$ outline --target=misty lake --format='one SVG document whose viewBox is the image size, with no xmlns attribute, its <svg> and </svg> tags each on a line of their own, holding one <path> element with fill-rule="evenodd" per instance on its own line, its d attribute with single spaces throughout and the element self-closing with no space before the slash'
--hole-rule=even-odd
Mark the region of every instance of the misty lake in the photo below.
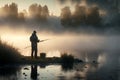
<svg viewBox="0 0 120 80">
<path fill-rule="evenodd" d="M 93 36 L 87 35 L 75 35 L 71 36 L 65 35 L 57 36 L 45 36 L 47 37 L 42 36 L 43 39 L 47 39 L 48 38 L 52 39 L 52 38 L 54 39 L 47 42 L 41 43 L 40 42 L 39 49 L 39 54 L 42 50 L 42 52 L 47 52 L 47 57 L 60 56 L 60 51 L 67 51 L 74 55 L 76 57 L 83 60 L 84 61 L 89 62 L 87 63 L 74 64 L 73 66 L 64 66 L 59 64 L 43 65 L 38 64 L 36 65 L 15 65 L 9 66 L 11 65 L 4 66 L 0 66 L 0 80 L 120 80 L 120 47 L 119 43 L 120 41 L 120 37 L 118 36 L 105 36 L 91 35 Z M 8 40 L 15 43 L 12 45 L 14 45 L 20 49 L 21 54 L 26 55 L 30 55 L 30 48 L 29 48 L 25 50 L 24 49 L 25 46 L 30 44 L 29 39 L 29 35 L 23 37 L 23 35 L 20 39 L 15 36 L 15 40 L 13 42 L 11 38 L 7 37 L 7 38 L 2 37 L 3 41 L 4 40 L 10 39 Z M 95 60 L 96 61 L 98 61 L 98 64 L 95 64 L 91 62 Z M 24 44 L 23 45 L 23 40 L 26 43 Z M 67 44 L 65 45 L 63 47 L 63 44 Z M 16 44 L 20 43 L 19 44 L 19 45 Z M 50 50 L 51 52 L 48 51 Z M 57 50 L 58 50 L 58 52 L 56 51 Z"/>
<path fill-rule="evenodd" d="M 46 57 L 53 57 L 55 56 L 60 57 L 60 53 L 65 51 L 73 55 L 74 55 L 75 58 L 81 59 L 86 62 L 90 62 L 89 63 L 77 64 L 72 65 L 74 66 L 63 66 L 59 64 L 43 65 L 42 66 L 38 64 L 36 65 L 17 65 L 9 66 L 11 65 L 4 66 L 0 66 L 0 80 L 120 80 L 120 43 L 119 45 L 120 40 L 120 36 L 118 35 L 99 35 L 79 34 L 68 34 L 70 33 L 55 35 L 57 34 L 49 34 L 49 35 L 44 33 L 38 32 L 38 37 L 39 35 L 40 40 L 49 39 L 51 40 L 39 44 L 38 47 L 38 57 L 40 52 L 46 52 Z M 19 50 L 21 54 L 26 56 L 30 56 L 31 50 L 31 48 L 24 49 L 25 47 L 30 45 L 29 36 L 30 38 L 31 31 L 27 32 L 16 32 L 16 34 L 12 33 L 15 31 L 9 31 L 8 29 L 7 33 L 4 33 L 4 31 L 0 31 L 2 40 L 7 42 L 9 44 L 15 46 Z M 96 64 L 90 63 L 94 61 L 98 61 L 98 64 Z"/>
<path fill-rule="evenodd" d="M 100 63 L 79 63 L 75 64 L 71 66 L 66 66 L 58 64 L 42 65 L 13 65 L 9 66 L 11 65 L 1 66 L 0 69 L 0 80 L 120 80 L 120 69 L 119 65 L 115 66 L 116 65 L 112 66 L 106 65 L 105 64 L 103 65 Z"/>
</svg>

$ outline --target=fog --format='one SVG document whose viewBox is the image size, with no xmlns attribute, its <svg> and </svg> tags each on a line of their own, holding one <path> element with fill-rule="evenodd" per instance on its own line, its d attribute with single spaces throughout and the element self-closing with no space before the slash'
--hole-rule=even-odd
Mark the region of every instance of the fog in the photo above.
<svg viewBox="0 0 120 80">
<path fill-rule="evenodd" d="M 104 63 L 104 60 L 107 60 L 103 58 L 107 58 L 109 61 L 118 60 L 120 55 L 119 53 L 120 47 L 119 41 L 120 43 L 120 39 L 119 35 L 105 35 L 91 34 L 75 33 L 69 32 L 65 32 L 60 34 L 52 33 L 45 31 L 41 31 L 37 30 L 37 34 L 40 40 L 49 39 L 48 41 L 42 42 L 38 44 L 38 56 L 40 52 L 46 52 L 48 57 L 52 57 L 55 56 L 59 57 L 61 53 L 68 52 L 66 53 L 72 54 L 76 57 L 82 59 L 86 61 L 94 61 L 92 60 L 103 61 Z M 14 46 L 14 47 L 18 48 L 18 49 L 21 53 L 21 54 L 26 56 L 30 56 L 31 52 L 31 48 L 30 47 L 26 48 L 26 47 L 31 45 L 29 39 L 30 35 L 31 35 L 33 30 L 22 29 L 12 29 L 8 27 L 4 27 L 6 28 L 1 28 L 0 33 L 1 39 L 7 43 Z M 88 58 L 86 60 L 86 57 L 90 57 Z"/>
</svg>

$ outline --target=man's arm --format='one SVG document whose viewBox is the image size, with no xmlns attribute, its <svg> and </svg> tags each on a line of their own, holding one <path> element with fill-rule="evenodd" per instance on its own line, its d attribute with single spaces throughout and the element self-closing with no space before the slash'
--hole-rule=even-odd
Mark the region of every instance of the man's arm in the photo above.
<svg viewBox="0 0 120 80">
<path fill-rule="evenodd" d="M 37 41 L 38 42 L 40 42 L 39 38 Z"/>
<path fill-rule="evenodd" d="M 41 42 L 40 41 L 36 35 L 37 41 L 37 42 Z"/>
</svg>

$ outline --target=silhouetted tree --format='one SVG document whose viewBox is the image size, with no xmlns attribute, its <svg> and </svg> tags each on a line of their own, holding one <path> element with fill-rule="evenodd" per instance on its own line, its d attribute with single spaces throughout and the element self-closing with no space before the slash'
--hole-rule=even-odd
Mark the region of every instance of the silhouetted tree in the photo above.
<svg viewBox="0 0 120 80">
<path fill-rule="evenodd" d="M 91 25 L 96 27 L 96 26 L 100 25 L 101 21 L 101 17 L 99 12 L 99 8 L 97 7 L 89 7 L 77 5 L 75 6 L 75 10 L 72 14 L 70 8 L 68 7 L 64 7 L 61 11 L 61 17 L 60 15 L 62 25 L 63 25 L 68 28 L 68 27 L 71 28 L 75 28 L 76 26 L 85 25 Z"/>
<path fill-rule="evenodd" d="M 76 5 L 75 10 L 75 11 L 72 16 L 74 26 L 75 25 L 85 24 L 86 16 L 86 8 L 87 7 L 83 6 Z"/>
<path fill-rule="evenodd" d="M 37 16 L 41 17 L 42 11 L 42 6 L 40 5 L 39 4 L 36 12 Z"/>
<path fill-rule="evenodd" d="M 41 18 L 41 15 L 42 9 L 41 5 L 35 4 L 31 4 L 33 5 L 30 5 L 29 9 L 29 13 L 31 17 L 36 18 Z"/>
<path fill-rule="evenodd" d="M 7 3 L 5 6 L 0 9 L 1 11 L 1 13 L 0 13 L 2 17 L 5 17 L 9 15 L 8 11 L 9 13 L 9 7 Z"/>
<path fill-rule="evenodd" d="M 12 18 L 15 17 L 15 19 L 17 15 L 18 17 L 18 8 L 16 3 L 11 3 L 13 4 L 9 5 L 9 9 L 10 15 Z"/>
<path fill-rule="evenodd" d="M 47 19 L 49 15 L 49 11 L 47 6 L 46 5 L 42 7 L 42 14 L 41 12 L 42 19 L 46 19 L 45 20 Z"/>
<path fill-rule="evenodd" d="M 99 25 L 100 23 L 101 18 L 100 20 L 99 8 L 97 7 L 92 7 L 88 9 L 87 18 L 87 19 L 86 23 L 89 25 Z"/>
<path fill-rule="evenodd" d="M 16 21 L 18 24 L 19 21 L 22 22 L 20 21 L 24 22 L 25 18 L 24 13 L 20 12 L 19 14 L 18 11 L 18 7 L 16 3 L 10 3 L 12 4 L 7 4 L 4 6 L 0 8 L 0 13 L 1 11 L 0 15 L 4 20 L 5 18 L 6 23 L 7 21 L 11 23 L 11 22 L 15 23 Z"/>
<path fill-rule="evenodd" d="M 49 11 L 47 6 L 46 5 L 42 7 L 41 5 L 36 4 L 32 4 L 31 6 L 30 4 L 29 11 L 30 17 L 33 18 L 40 20 L 46 20 L 47 19 L 49 15 Z"/>
<path fill-rule="evenodd" d="M 69 7 L 64 7 L 61 11 L 61 17 L 60 15 L 61 19 L 61 23 L 64 25 L 70 25 L 71 21 L 71 12 Z"/>
<path fill-rule="evenodd" d="M 3 17 L 12 19 L 16 19 L 18 16 L 18 8 L 16 3 L 13 3 L 9 5 L 7 4 L 3 7 L 1 9 L 1 13 L 0 14 L 4 16 Z"/>
</svg>

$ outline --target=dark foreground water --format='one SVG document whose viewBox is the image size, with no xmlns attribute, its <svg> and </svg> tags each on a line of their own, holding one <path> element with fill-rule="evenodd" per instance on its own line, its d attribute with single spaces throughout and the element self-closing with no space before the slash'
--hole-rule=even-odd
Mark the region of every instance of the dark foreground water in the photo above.
<svg viewBox="0 0 120 80">
<path fill-rule="evenodd" d="M 70 66 L 66 65 L 53 64 L 49 65 L 21 65 L 17 66 L 19 65 L 15 65 L 9 66 L 11 65 L 1 66 L 0 69 L 0 80 L 120 80 L 120 67 L 119 65 L 115 66 L 116 65 L 109 66 L 109 65 L 107 66 L 103 65 L 99 63 L 100 64 L 94 63 L 78 63 L 80 64 L 68 65 Z"/>
</svg>

